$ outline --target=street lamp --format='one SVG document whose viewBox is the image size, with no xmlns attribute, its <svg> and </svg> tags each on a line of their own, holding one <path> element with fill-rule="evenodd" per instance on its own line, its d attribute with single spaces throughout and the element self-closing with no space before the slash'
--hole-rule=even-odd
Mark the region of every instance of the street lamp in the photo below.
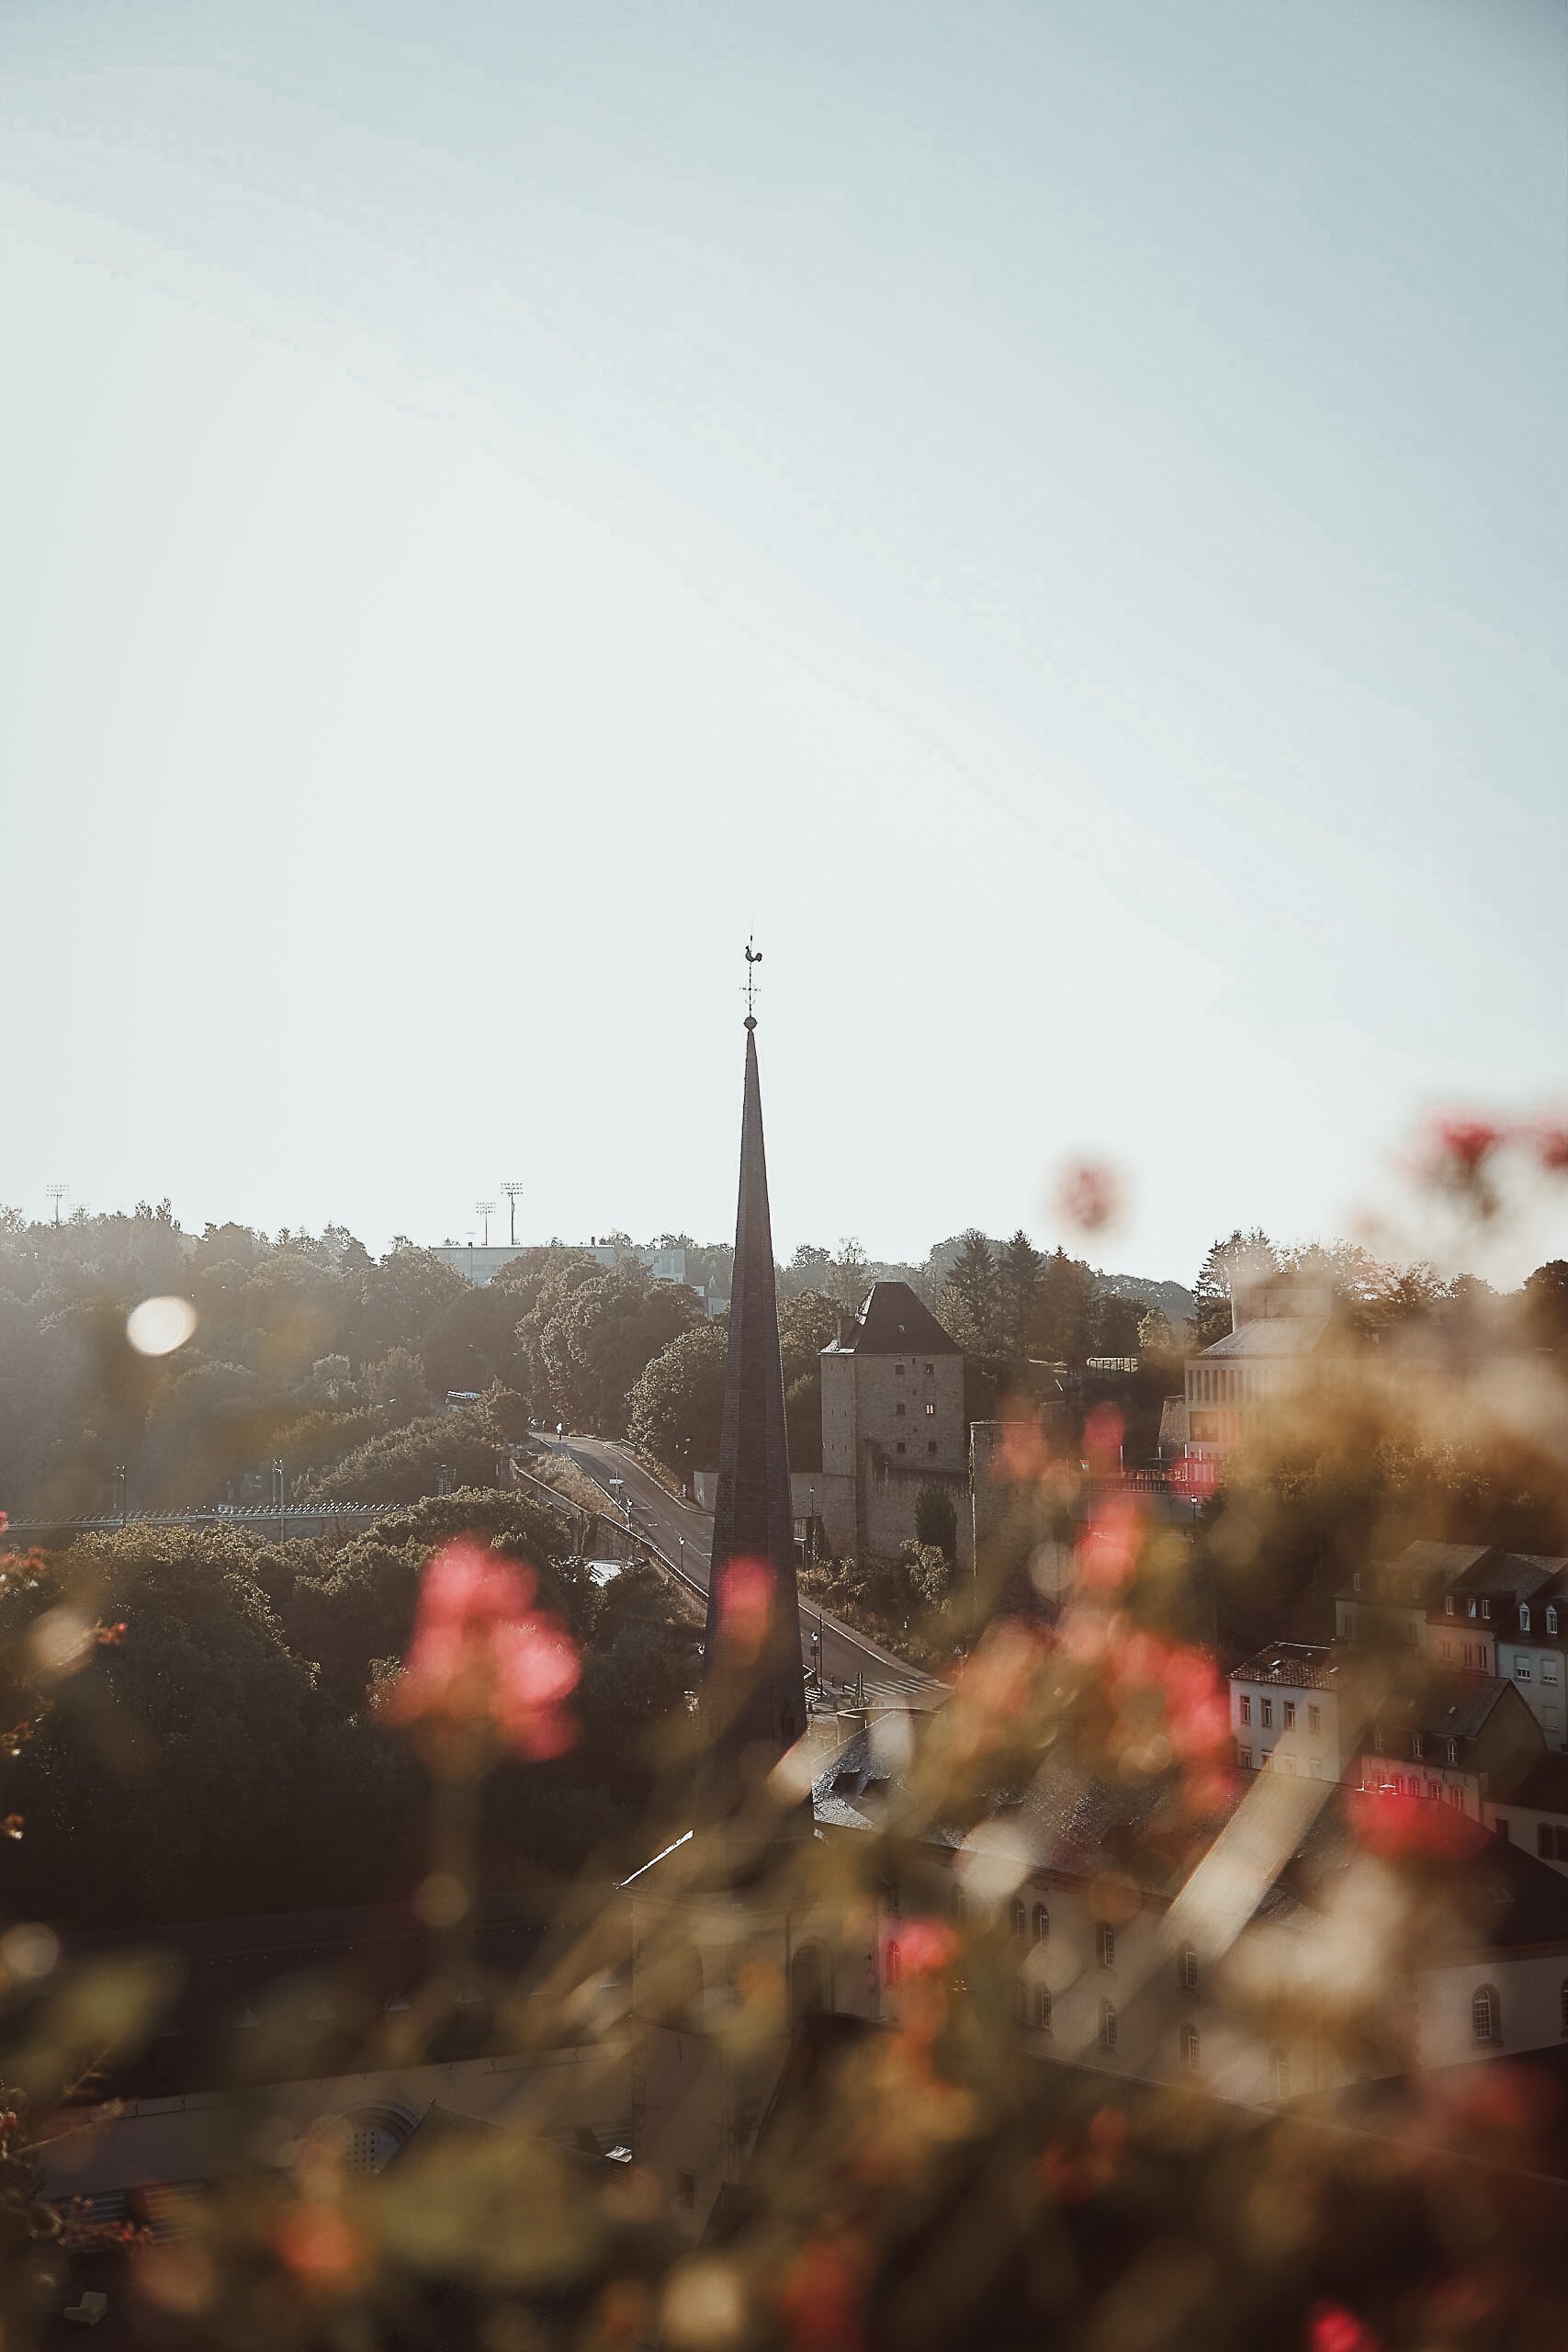
<svg viewBox="0 0 1568 2352">
<path fill-rule="evenodd" d="M 483 1231 L 484 1247 L 489 1247 L 488 1227 L 490 1215 L 493 1212 L 497 1204 L 494 1200 L 481 1200 L 475 1203 L 476 1213 L 480 1214 L 484 1221 Z"/>
<path fill-rule="evenodd" d="M 510 1182 L 502 1183 L 501 1191 L 508 1197 L 510 1216 L 510 1243 L 513 1248 L 516 1247 L 515 1216 L 516 1200 L 525 1189 L 522 1183 Z"/>
</svg>

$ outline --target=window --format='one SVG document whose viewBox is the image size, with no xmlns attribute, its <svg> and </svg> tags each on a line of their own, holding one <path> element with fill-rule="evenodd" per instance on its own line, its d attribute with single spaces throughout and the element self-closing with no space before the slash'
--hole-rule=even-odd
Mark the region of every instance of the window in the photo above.
<svg viewBox="0 0 1568 2352">
<path fill-rule="evenodd" d="M 924 1366 L 924 1371 L 927 1377 L 932 1376 L 934 1373 L 934 1365 L 931 1363 L 926 1363 Z"/>
<path fill-rule="evenodd" d="M 1489 1598 L 1483 1598 L 1481 1604 L 1481 1615 L 1483 1620 L 1489 1621 L 1491 1613 L 1491 1603 Z"/>
<path fill-rule="evenodd" d="M 901 1400 L 895 1404 L 895 1417 L 903 1418 L 907 1416 L 907 1405 Z"/>
<path fill-rule="evenodd" d="M 886 1948 L 885 1962 L 885 1983 L 889 1987 L 897 1986 L 901 1979 L 901 1952 L 897 1942 L 890 1942 Z"/>
<path fill-rule="evenodd" d="M 1314 1736 L 1319 1735 L 1321 1728 L 1321 1707 L 1316 1704 L 1308 1704 L 1308 1724 L 1309 1733 Z"/>
<path fill-rule="evenodd" d="M 1036 2021 L 1039 2030 L 1049 2035 L 1053 2030 L 1053 1999 L 1051 1991 L 1041 1987 L 1036 1993 Z"/>
<path fill-rule="evenodd" d="M 1181 1946 L 1178 1958 L 1178 1980 L 1179 1989 L 1188 1994 L 1196 1994 L 1198 1989 L 1199 1973 L 1198 1954 L 1194 1946 L 1189 1941 Z"/>
<path fill-rule="evenodd" d="M 1459 1746 L 1457 1738 L 1450 1738 L 1447 1743 L 1447 1761 L 1450 1766 L 1457 1766 L 1459 1759 Z"/>
<path fill-rule="evenodd" d="M 1282 2049 L 1277 2048 L 1270 2052 L 1269 2062 L 1270 2091 L 1274 2098 L 1282 2099 L 1290 2096 L 1290 2064 L 1289 2052 Z"/>
<path fill-rule="evenodd" d="M 929 1455 L 934 1455 L 938 1451 L 938 1443 L 935 1438 L 928 1441 L 927 1450 Z"/>
<path fill-rule="evenodd" d="M 1546 1631 L 1549 1635 L 1556 1635 L 1559 1630 L 1558 1611 L 1554 1605 L 1548 1605 L 1546 1611 Z"/>
<path fill-rule="evenodd" d="M 1114 2054 L 1117 2049 L 1117 2015 L 1114 2007 L 1108 2000 L 1100 2004 L 1098 2038 L 1100 2047 L 1108 2053 Z"/>
<path fill-rule="evenodd" d="M 1047 1907 L 1043 1902 L 1034 1905 L 1032 1917 L 1033 1939 L 1036 1944 L 1046 1941 L 1050 1931 L 1050 1920 Z"/>
<path fill-rule="evenodd" d="M 925 1413 L 928 1418 L 934 1418 L 936 1413 L 936 1406 L 934 1402 L 928 1401 L 925 1406 Z"/>
<path fill-rule="evenodd" d="M 1527 1657 L 1520 1656 L 1516 1658 L 1514 1671 L 1516 1679 L 1521 1681 L 1531 1679 L 1531 1661 Z"/>
<path fill-rule="evenodd" d="M 1479 2044 L 1495 2044 L 1500 2039 L 1500 2006 L 1495 1987 L 1490 1984 L 1483 1984 L 1475 1989 L 1472 1997 L 1471 2012 L 1473 2041 Z"/>
<path fill-rule="evenodd" d="M 1448 1800 L 1453 1807 L 1463 1809 L 1463 1789 L 1457 1785 L 1450 1785 L 1447 1792 Z"/>
<path fill-rule="evenodd" d="M 1184 2071 L 1196 2075 L 1200 2070 L 1200 2038 L 1198 2029 L 1190 2022 L 1183 2024 L 1180 2036 L 1181 2062 Z"/>
<path fill-rule="evenodd" d="M 1240 1769 L 1251 1770 L 1253 1763 L 1253 1753 L 1248 1746 L 1237 1749 L 1237 1761 Z"/>
<path fill-rule="evenodd" d="M 1413 1758 L 1418 1761 L 1422 1759 L 1424 1753 L 1424 1739 L 1420 1732 L 1412 1734 L 1411 1750 Z"/>
<path fill-rule="evenodd" d="M 1250 1695 L 1241 1694 L 1239 1701 L 1239 1721 L 1245 1724 L 1250 1724 L 1252 1718 Z"/>
<path fill-rule="evenodd" d="M 1287 1701 L 1283 1702 L 1283 1726 L 1287 1731 L 1295 1725 L 1297 1711 L 1296 1702 Z"/>
<path fill-rule="evenodd" d="M 1271 1727 L 1273 1720 L 1273 1703 L 1270 1698 L 1263 1697 L 1260 1702 L 1260 1721 L 1264 1727 Z"/>
<path fill-rule="evenodd" d="M 1456 1614 L 1456 1601 L 1454 1596 L 1450 1594 L 1445 1597 L 1445 1613 L 1451 1618 Z"/>
<path fill-rule="evenodd" d="M 1012 1907 L 1012 1921 L 1014 1939 L 1021 1942 L 1028 1939 L 1028 1915 L 1025 1904 L 1021 1900 L 1016 1900 Z"/>
<path fill-rule="evenodd" d="M 895 1365 L 895 1375 L 897 1377 L 905 1377 L 905 1367 L 901 1362 Z"/>
<path fill-rule="evenodd" d="M 1425 1794 L 1428 1800 L 1435 1801 L 1438 1799 L 1440 1794 L 1440 1784 L 1435 1781 L 1430 1779 L 1426 1782 Z"/>
<path fill-rule="evenodd" d="M 1114 1926 L 1108 1922 L 1101 1922 L 1098 1924 L 1096 1939 L 1098 1965 L 1104 1970 L 1111 1970 L 1115 1967 L 1116 1947 L 1116 1933 Z"/>
<path fill-rule="evenodd" d="M 1559 1680 L 1559 1663 L 1556 1657 L 1551 1655 L 1543 1655 L 1540 1662 L 1541 1668 L 1540 1678 L 1543 1683 L 1555 1685 Z"/>
<path fill-rule="evenodd" d="M 1476 1617 L 1478 1612 L 1478 1603 L 1472 1597 L 1468 1603 L 1468 1615 L 1472 1622 Z"/>
<path fill-rule="evenodd" d="M 1518 1611 L 1518 1623 L 1520 1632 L 1528 1634 L 1530 1630 L 1530 1612 L 1528 1603 L 1521 1603 Z"/>
<path fill-rule="evenodd" d="M 1360 1593 L 1363 1588 L 1361 1572 L 1355 1572 L 1353 1578 L 1353 1589 L 1355 1592 Z"/>
<path fill-rule="evenodd" d="M 897 1455 L 904 1455 L 907 1452 L 907 1446 L 904 1441 L 897 1441 L 895 1449 Z"/>
<path fill-rule="evenodd" d="M 1382 1755 L 1384 1751 L 1384 1737 L 1381 1725 L 1376 1725 L 1373 1730 L 1373 1747 L 1375 1753 Z"/>
<path fill-rule="evenodd" d="M 1445 1662 L 1451 1662 L 1454 1652 L 1454 1645 L 1450 1639 L 1444 1638 L 1441 1644 L 1441 1656 Z"/>
</svg>

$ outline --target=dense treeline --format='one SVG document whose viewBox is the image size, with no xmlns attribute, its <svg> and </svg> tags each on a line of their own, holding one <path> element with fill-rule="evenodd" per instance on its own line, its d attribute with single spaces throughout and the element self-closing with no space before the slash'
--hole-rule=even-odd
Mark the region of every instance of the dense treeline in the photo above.
<svg viewBox="0 0 1568 2352">
<path fill-rule="evenodd" d="M 39 1641 L 64 1652 L 88 1625 L 124 1626 L 120 1639 L 84 1644 L 85 1664 L 59 1679 L 51 1709 L 7 1776 L 7 1803 L 25 1828 L 8 1860 L 10 1909 L 76 1926 L 126 1925 L 378 1899 L 405 1893 L 427 1865 L 428 1786 L 412 1747 L 377 1717 L 370 1694 L 406 1652 L 423 1564 L 441 1542 L 468 1532 L 538 1573 L 541 1603 L 563 1622 L 583 1656 L 575 1745 L 558 1760 L 497 1770 L 486 1789 L 487 1882 L 493 1885 L 568 1868 L 635 1821 L 651 1785 L 649 1735 L 695 1682 L 695 1628 L 675 1616 L 665 1581 L 632 1567 L 602 1589 L 568 1553 L 561 1521 L 517 1497 L 468 1491 L 392 1513 L 348 1544 L 265 1544 L 242 1532 L 133 1527 L 84 1542 L 30 1575 L 11 1575 L 0 1598 L 0 1638 L 15 1644 L 48 1617 Z"/>
</svg>

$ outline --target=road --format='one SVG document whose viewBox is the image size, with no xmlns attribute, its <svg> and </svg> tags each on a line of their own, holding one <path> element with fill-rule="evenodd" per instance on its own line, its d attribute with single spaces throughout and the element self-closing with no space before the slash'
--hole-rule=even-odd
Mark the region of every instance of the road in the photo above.
<svg viewBox="0 0 1568 2352">
<path fill-rule="evenodd" d="M 674 1498 L 617 1442 L 598 1438 L 573 1435 L 549 1441 L 552 1449 L 565 1454 L 603 1488 L 615 1507 L 630 1502 L 633 1528 L 705 1595 L 709 1582 L 713 1525 L 712 1516 Z M 813 1636 L 820 1634 L 820 1670 L 824 1685 L 842 1690 L 854 1687 L 862 1677 L 867 1700 L 938 1694 L 942 1686 L 907 1663 L 886 1653 L 826 1613 L 805 1607 L 801 1611 L 802 1657 L 808 1673 L 818 1660 Z M 612 1478 L 624 1482 L 612 1490 Z"/>
</svg>

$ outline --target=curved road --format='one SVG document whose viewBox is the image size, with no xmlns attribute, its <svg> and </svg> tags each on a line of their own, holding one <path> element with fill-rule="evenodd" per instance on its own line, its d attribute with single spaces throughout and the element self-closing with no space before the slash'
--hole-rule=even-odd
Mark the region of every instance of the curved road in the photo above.
<svg viewBox="0 0 1568 2352">
<path fill-rule="evenodd" d="M 604 1489 L 613 1507 L 629 1502 L 633 1528 L 705 1595 L 709 1582 L 713 1525 L 712 1515 L 673 1498 L 619 1443 L 592 1437 L 574 1435 L 547 1441 L 552 1450 L 569 1456 L 581 1471 Z M 825 1613 L 805 1606 L 801 1611 L 802 1657 L 808 1673 L 818 1661 L 814 1636 L 820 1636 L 820 1668 L 823 1684 L 839 1694 L 852 1689 L 863 1677 L 867 1700 L 940 1696 L 943 1686 L 908 1664 L 889 1655 Z M 624 1482 L 612 1491 L 611 1479 Z"/>
</svg>

